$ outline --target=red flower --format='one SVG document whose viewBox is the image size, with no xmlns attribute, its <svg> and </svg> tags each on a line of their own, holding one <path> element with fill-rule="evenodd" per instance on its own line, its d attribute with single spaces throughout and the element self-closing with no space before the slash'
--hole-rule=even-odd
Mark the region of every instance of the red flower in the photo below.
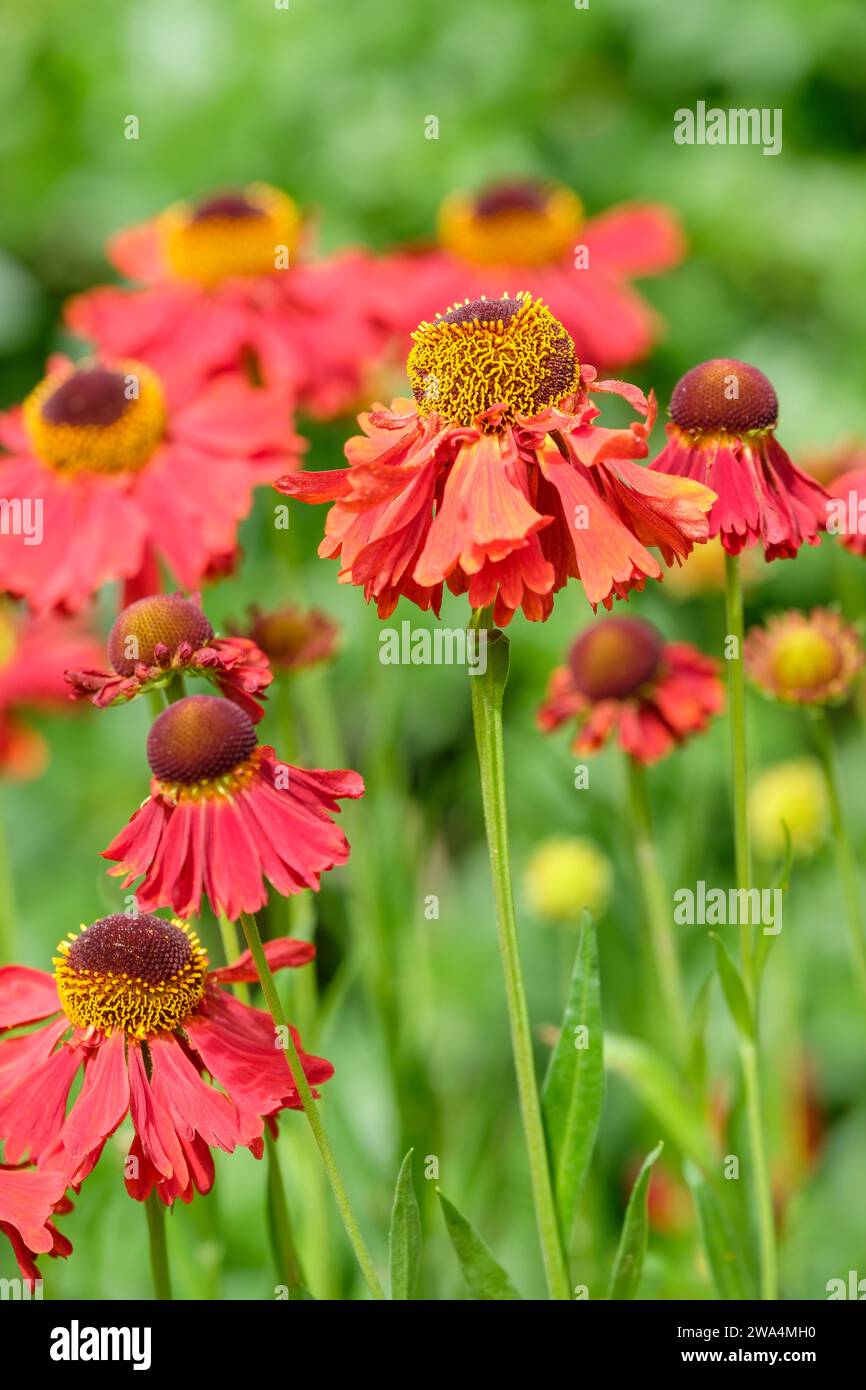
<svg viewBox="0 0 866 1390">
<path fill-rule="evenodd" d="M 375 310 L 371 260 L 361 251 L 349 251 L 315 262 L 297 255 L 302 232 L 300 213 L 286 194 L 261 183 L 242 191 L 172 207 L 152 221 L 120 233 L 110 241 L 107 254 L 120 272 L 139 286 L 136 290 L 101 287 L 72 300 L 66 314 L 70 327 L 111 355 L 144 361 L 167 379 L 196 390 L 214 372 L 248 366 L 268 384 L 287 383 L 310 411 L 323 417 L 351 407 L 359 396 L 366 367 L 381 354 L 385 334 Z"/>
<path fill-rule="evenodd" d="M 687 643 L 666 643 L 652 625 L 642 619 L 615 616 L 589 626 L 571 647 L 568 665 L 556 669 L 551 677 L 547 698 L 538 710 L 538 727 L 548 733 L 566 722 L 578 721 L 573 747 L 580 755 L 595 754 L 616 732 L 621 749 L 644 765 L 659 761 L 692 735 L 703 731 L 724 705 L 724 687 L 718 675 L 718 664 Z"/>
<path fill-rule="evenodd" d="M 278 762 L 272 747 L 257 746 L 253 721 L 236 705 L 212 696 L 191 696 L 171 705 L 153 722 L 147 741 L 148 760 L 152 771 L 151 795 L 102 855 L 119 863 L 110 873 L 125 876 L 124 888 L 144 874 L 135 896 L 142 910 L 171 905 L 183 917 L 199 914 L 203 892 L 216 913 L 235 920 L 242 912 L 255 913 L 267 901 L 266 879 L 283 895 L 318 887 L 320 873 L 348 860 L 349 845 L 332 820 L 339 798 L 360 798 L 364 789 L 361 777 L 352 771 L 307 771 Z"/>
<path fill-rule="evenodd" d="M 778 401 L 771 383 L 758 369 L 740 361 L 722 358 L 703 363 L 686 373 L 676 385 L 671 400 L 672 423 L 667 426 L 669 442 L 650 468 L 661 473 L 697 479 L 719 494 L 710 514 L 710 536 L 720 535 L 724 547 L 731 556 L 760 543 L 768 560 L 794 557 L 803 543 L 818 544 L 818 531 L 826 529 L 827 494 L 817 481 L 796 467 L 775 438 Z"/>
<path fill-rule="evenodd" d="M 38 1171 L 22 1166 L 16 1167 L 0 1164 L 0 1230 L 9 1240 L 24 1279 L 32 1289 L 40 1278 L 34 1256 L 40 1254 L 67 1257 L 72 1249 L 70 1242 L 58 1232 L 51 1219 L 54 1214 L 71 1208 L 65 1197 L 67 1178 L 60 1169 Z M 0 1088 L 2 1088 L 2 1072 L 0 1072 Z"/>
<path fill-rule="evenodd" d="M 302 1108 L 285 1058 L 277 1048 L 271 1016 L 237 1001 L 221 984 L 258 978 L 247 953 L 231 967 L 211 971 L 196 934 L 185 924 L 143 914 L 135 918 L 118 915 L 105 918 L 60 944 L 54 976 L 18 965 L 0 968 L 0 1032 L 40 1023 L 45 1026 L 0 1041 L 0 1132 L 9 1162 L 28 1156 L 46 1172 L 63 1171 L 63 1186 L 78 1186 L 95 1167 L 107 1139 L 130 1114 L 135 1134 L 125 1168 L 127 1191 L 141 1201 L 154 1189 L 166 1205 L 210 1190 L 214 1173 L 211 1149 L 244 1146 L 261 1157 L 264 1125 L 285 1108 Z M 309 943 L 284 939 L 265 944 L 271 970 L 306 964 L 316 953 Z M 313 1087 L 334 1073 L 329 1061 L 301 1053 L 304 1072 Z M 70 1107 L 70 1090 L 83 1072 L 83 1085 Z M 46 1189 L 45 1202 L 55 1199 L 57 1183 Z"/>
<path fill-rule="evenodd" d="M 827 506 L 827 530 L 836 537 L 847 550 L 862 557 L 866 555 L 866 461 L 845 471 L 828 483 L 829 500 Z M 861 447 L 859 456 L 862 460 L 866 455 Z"/>
<path fill-rule="evenodd" d="M 266 655 L 272 666 L 277 670 L 296 671 L 329 660 L 336 652 L 340 634 L 340 628 L 327 614 L 316 608 L 307 610 L 291 605 L 277 610 L 263 611 L 254 605 L 250 612 L 247 635 Z"/>
<path fill-rule="evenodd" d="M 445 581 L 454 593 L 467 593 L 472 608 L 495 604 L 495 622 L 505 625 L 518 607 L 533 621 L 548 617 L 555 593 L 571 577 L 581 578 L 591 605 L 606 604 L 663 573 L 647 546 L 658 546 L 668 564 L 687 555 L 695 542 L 706 539 L 711 493 L 694 483 L 665 480 L 630 461 L 644 453 L 655 406 L 637 388 L 621 382 L 597 382 L 594 368 L 578 365 L 570 338 L 542 303 L 522 293 L 514 298 L 466 303 L 418 329 L 407 367 L 416 401 L 395 401 L 390 411 L 378 406 L 359 419 L 365 435 L 346 444 L 349 469 L 279 479 L 277 489 L 306 502 L 334 501 L 319 554 L 342 557 L 341 582 L 362 585 L 383 618 L 391 613 L 401 595 L 438 613 Z M 589 392 L 608 392 L 624 397 L 643 418 L 626 429 L 599 428 Z"/>
<path fill-rule="evenodd" d="M 458 194 L 446 200 L 439 214 L 439 248 L 423 247 L 395 253 L 383 263 L 382 307 L 399 333 L 407 336 L 415 325 L 458 297 L 480 298 L 489 286 L 527 284 L 545 301 L 573 339 L 578 356 L 610 370 L 645 356 L 659 332 L 657 316 L 630 285 L 630 277 L 667 271 L 683 257 L 683 239 L 673 214 L 663 206 L 648 204 L 622 205 L 586 221 L 580 200 L 566 187 L 529 180 L 495 185 L 473 199 Z"/>
<path fill-rule="evenodd" d="M 292 433 L 289 394 L 283 387 L 256 390 L 236 374 L 215 379 L 195 395 L 181 393 L 135 361 L 76 364 L 54 358 L 48 375 L 19 408 L 0 418 L 0 441 L 8 452 L 0 457 L 0 495 L 39 515 L 40 541 L 34 544 L 28 533 L 4 536 L 0 556 L 0 587 L 28 598 L 33 607 L 77 610 L 106 581 L 133 578 L 152 564 L 154 551 L 184 587 L 195 588 L 214 560 L 234 548 L 238 523 L 249 511 L 255 484 L 271 480 L 281 466 L 297 467 L 302 441 Z"/>
<path fill-rule="evenodd" d="M 15 612 L 0 602 L 0 772 L 17 778 L 37 775 L 47 763 L 47 749 L 43 739 L 21 719 L 22 712 L 30 707 L 64 708 L 69 694 L 64 681 L 64 670 L 68 664 L 90 662 L 97 658 L 99 649 L 97 640 L 80 620 L 48 615 L 37 617 Z"/>
<path fill-rule="evenodd" d="M 108 657 L 114 671 L 72 669 L 65 671 L 73 699 L 89 699 L 98 708 L 126 702 L 147 691 L 168 686 L 177 675 L 191 674 L 212 680 L 226 697 L 242 707 L 254 722 L 265 712 L 260 701 L 273 678 L 266 655 L 249 639 L 241 637 L 216 638 L 198 599 L 175 594 L 146 597 L 126 607 L 116 620 L 108 637 Z"/>
</svg>

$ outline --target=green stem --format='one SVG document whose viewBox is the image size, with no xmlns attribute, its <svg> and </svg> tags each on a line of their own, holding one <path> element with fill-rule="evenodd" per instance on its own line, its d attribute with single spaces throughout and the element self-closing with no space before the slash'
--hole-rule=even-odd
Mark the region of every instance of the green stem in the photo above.
<svg viewBox="0 0 866 1390">
<path fill-rule="evenodd" d="M 728 659 L 728 677 L 731 741 L 733 811 L 736 882 L 739 888 L 751 884 L 752 872 L 748 820 L 748 779 L 745 680 L 743 655 L 744 639 L 744 615 L 742 582 L 739 558 L 725 553 L 725 576 L 726 622 L 728 639 L 734 638 L 735 654 Z M 746 988 L 751 999 L 753 984 L 753 926 L 745 913 L 747 919 L 740 924 L 740 944 Z"/>
<path fill-rule="evenodd" d="M 145 1202 L 145 1206 L 148 1228 L 151 1267 L 156 1299 L 163 1301 L 172 1301 L 172 1294 L 167 1249 L 165 1223 L 165 1208 L 157 1196 L 155 1191 L 151 1191 Z"/>
<path fill-rule="evenodd" d="M 242 912 L 241 923 L 246 941 L 255 962 L 265 999 L 275 1026 L 282 1030 L 287 1064 L 319 1151 L 345 1229 L 368 1287 L 374 1299 L 384 1299 L 384 1292 L 355 1217 L 332 1150 L 326 1135 L 319 1111 L 306 1078 L 263 947 L 258 927 L 254 916 Z"/>
<path fill-rule="evenodd" d="M 840 790 L 838 763 L 829 716 L 825 710 L 816 711 L 815 728 L 824 771 L 833 827 L 836 861 L 844 895 L 846 922 L 848 927 L 855 969 L 860 987 L 866 996 L 866 936 L 856 861 L 846 824 Z"/>
<path fill-rule="evenodd" d="M 187 691 L 184 676 L 179 670 L 163 691 L 167 705 L 176 702 L 186 697 Z"/>
<path fill-rule="evenodd" d="M 655 971 L 666 1018 L 673 1034 L 673 1050 L 679 1062 L 684 1062 L 687 1054 L 689 1033 L 687 1007 L 676 943 L 673 935 L 671 905 L 666 890 L 655 845 L 645 769 L 636 758 L 629 756 L 627 760 L 630 800 L 635 840 L 635 850 Z"/>
<path fill-rule="evenodd" d="M 4 816 L 0 810 L 0 965 L 13 962 L 16 958 L 15 900 L 13 876 Z"/>
<path fill-rule="evenodd" d="M 735 638 L 735 651 L 728 660 L 736 882 L 741 902 L 747 901 L 743 894 L 751 888 L 752 868 L 748 818 L 748 772 L 744 659 L 744 611 L 742 581 L 739 558 L 725 553 L 727 639 Z M 765 1136 L 760 1061 L 756 1044 L 741 1037 L 739 1048 L 745 1093 L 753 1181 L 752 1186 L 759 1237 L 760 1259 L 760 1298 L 772 1302 L 778 1298 L 778 1287 L 775 1221 Z M 759 1003 L 754 961 L 753 928 L 749 911 L 744 911 L 740 929 L 741 962 L 744 985 L 753 1014 L 757 1038 Z"/>
<path fill-rule="evenodd" d="M 484 631 L 487 648 L 486 670 L 470 677 L 472 710 L 479 764 L 482 800 L 491 871 L 498 937 L 504 976 L 512 1045 L 535 1210 L 549 1293 L 554 1300 L 570 1299 L 569 1278 L 559 1234 L 537 1084 L 526 995 L 521 968 L 511 878 L 507 825 L 502 717 L 503 695 L 508 673 L 508 639 L 492 626 L 489 610 L 478 610 L 473 616 L 471 628 Z"/>
<path fill-rule="evenodd" d="M 225 962 L 228 965 L 232 964 L 241 954 L 236 925 L 220 913 L 217 918 Z M 244 982 L 240 982 L 233 985 L 234 992 L 239 999 L 246 1004 L 250 1004 L 250 993 L 249 986 Z"/>
</svg>

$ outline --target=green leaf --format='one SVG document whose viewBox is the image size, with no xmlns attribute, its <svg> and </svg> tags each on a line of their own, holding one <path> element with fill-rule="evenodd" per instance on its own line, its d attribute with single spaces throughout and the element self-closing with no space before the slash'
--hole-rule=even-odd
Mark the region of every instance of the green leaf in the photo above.
<svg viewBox="0 0 866 1390">
<path fill-rule="evenodd" d="M 671 1063 L 644 1042 L 608 1032 L 605 1036 L 605 1061 L 608 1071 L 622 1078 L 677 1148 L 690 1157 L 704 1172 L 709 1170 L 713 1157 L 701 1118 L 701 1111 L 687 1085 Z"/>
<path fill-rule="evenodd" d="M 569 1238 L 581 1189 L 585 1179 L 599 1126 L 604 1100 L 603 1033 L 596 934 L 590 914 L 585 912 L 580 930 L 568 1000 L 558 1041 L 550 1060 L 543 1088 L 542 1107 L 558 1217 L 565 1241 Z"/>
<path fill-rule="evenodd" d="M 717 1195 L 696 1167 L 688 1161 L 684 1165 L 684 1175 L 690 1189 L 696 1212 L 701 1241 L 718 1296 L 722 1300 L 741 1301 L 755 1297 L 735 1234 Z"/>
<path fill-rule="evenodd" d="M 521 1296 L 514 1287 L 504 1269 L 499 1265 L 486 1244 L 471 1225 L 457 1210 L 438 1188 L 437 1190 L 440 1202 L 450 1238 L 464 1275 L 471 1299 L 480 1301 L 501 1300 L 520 1300 Z"/>
<path fill-rule="evenodd" d="M 785 856 L 771 887 L 771 892 L 779 888 L 783 894 L 789 890 L 793 856 L 791 835 L 787 825 L 783 820 L 782 825 L 785 841 Z M 755 970 L 756 992 L 760 989 L 770 950 L 780 934 L 760 931 L 755 952 Z"/>
<path fill-rule="evenodd" d="M 697 1087 L 702 1090 L 706 1076 L 706 1046 L 705 1039 L 712 988 L 715 978 L 715 971 L 708 974 L 698 992 L 690 1015 L 688 1031 L 688 1067 L 690 1076 Z"/>
<path fill-rule="evenodd" d="M 612 1272 L 608 1295 L 609 1300 L 629 1300 L 635 1297 L 641 1278 L 648 1237 L 648 1221 L 647 1200 L 652 1167 L 664 1148 L 661 1140 L 645 1159 L 632 1189 L 626 1210 L 619 1245 Z"/>
<path fill-rule="evenodd" d="M 402 1162 L 397 1180 L 392 1210 L 389 1237 L 390 1295 L 392 1300 L 407 1300 L 412 1298 L 417 1275 L 420 1251 L 421 1233 L 420 1215 L 412 1179 L 412 1158 L 414 1150 L 410 1148 Z"/>
<path fill-rule="evenodd" d="M 720 936 L 713 931 L 708 934 L 715 944 L 716 965 L 725 998 L 732 1017 L 739 1032 L 748 1039 L 754 1040 L 754 1026 L 752 1012 L 741 976 L 733 962 Z"/>
</svg>

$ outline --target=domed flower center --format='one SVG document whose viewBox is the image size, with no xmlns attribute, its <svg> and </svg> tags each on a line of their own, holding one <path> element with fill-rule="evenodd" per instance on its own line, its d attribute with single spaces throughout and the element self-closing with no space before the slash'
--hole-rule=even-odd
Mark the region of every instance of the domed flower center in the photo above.
<svg viewBox="0 0 866 1390">
<path fill-rule="evenodd" d="M 241 192 L 221 193 L 194 204 L 178 204 L 163 213 L 158 222 L 165 255 L 172 271 L 181 278 L 194 280 L 206 287 L 214 287 L 231 277 L 252 277 L 273 274 L 289 265 L 297 246 L 301 224 L 300 214 L 294 202 L 282 192 L 265 184 L 253 184 Z"/>
<path fill-rule="evenodd" d="M 242 771 L 256 748 L 255 728 L 248 715 L 232 702 L 221 697 L 200 695 L 187 697 L 171 705 L 158 716 L 150 730 L 147 741 L 147 758 L 154 776 L 168 788 L 209 790 L 204 784 L 219 784 L 220 780 Z"/>
<path fill-rule="evenodd" d="M 113 669 L 121 676 L 132 676 L 137 665 L 151 666 L 155 664 L 155 647 L 164 643 L 172 657 L 182 643 L 188 643 L 194 651 L 205 646 L 213 636 L 211 624 L 198 606 L 179 595 L 153 595 L 127 606 L 115 621 L 108 638 L 108 656 Z"/>
<path fill-rule="evenodd" d="M 532 416 L 576 391 L 579 379 L 579 366 L 571 338 L 542 302 L 522 292 L 515 297 L 490 300 L 483 298 L 456 306 L 430 324 L 423 322 L 415 332 L 406 368 L 421 415 L 437 412 L 446 422 L 470 426 L 480 414 L 498 406 L 503 408 L 488 427 L 497 428 L 519 416 Z"/>
<path fill-rule="evenodd" d="M 55 978 L 61 1005 L 70 1022 L 81 1028 L 94 1027 L 107 1036 L 119 1029 L 138 1039 L 178 1028 L 198 1006 L 204 994 L 207 960 L 195 933 L 183 924 L 145 913 L 133 918 L 118 914 L 101 919 L 70 940 L 61 941 L 55 961 Z"/>
<path fill-rule="evenodd" d="M 438 219 L 439 238 L 443 247 L 460 259 L 477 264 L 502 267 L 548 264 L 559 260 L 573 247 L 583 219 L 582 203 L 569 189 L 536 181 L 504 181 L 491 186 L 472 200 L 457 194 L 443 202 Z"/>
<path fill-rule="evenodd" d="M 688 432 L 738 434 L 771 429 L 777 424 L 778 404 L 775 391 L 766 376 L 755 367 L 737 360 L 722 358 L 703 363 L 687 372 L 676 385 L 671 398 L 670 413 L 675 425 Z"/>
<path fill-rule="evenodd" d="M 24 402 L 22 419 L 36 455 L 56 472 L 69 475 L 85 472 L 112 474 L 138 471 L 149 461 L 164 435 L 166 417 L 163 393 L 158 377 L 147 367 L 132 361 L 109 367 L 98 365 L 65 366 L 45 377 Z"/>
<path fill-rule="evenodd" d="M 819 687 L 832 680 L 842 667 L 843 654 L 835 643 L 826 635 L 805 624 L 799 624 L 777 635 L 774 641 L 770 660 L 772 672 L 780 695 L 784 695 Z"/>
<path fill-rule="evenodd" d="M 569 657 L 570 668 L 578 690 L 589 700 L 622 699 L 635 694 L 655 675 L 661 662 L 663 643 L 661 636 L 651 624 L 639 618 L 614 616 L 590 626 L 573 644 Z"/>
</svg>

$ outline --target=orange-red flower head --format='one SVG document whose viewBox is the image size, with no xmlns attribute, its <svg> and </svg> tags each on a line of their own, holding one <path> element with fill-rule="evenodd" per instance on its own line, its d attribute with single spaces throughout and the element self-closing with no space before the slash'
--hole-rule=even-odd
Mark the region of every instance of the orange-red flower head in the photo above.
<svg viewBox="0 0 866 1390">
<path fill-rule="evenodd" d="M 718 495 L 709 517 L 710 536 L 719 536 L 726 551 L 733 555 L 760 544 L 767 560 L 794 557 L 803 543 L 817 544 L 819 531 L 826 530 L 828 497 L 821 484 L 793 464 L 774 436 L 778 413 L 777 395 L 767 377 L 755 367 L 735 359 L 719 358 L 698 365 L 683 376 L 672 393 L 667 445 L 650 467 L 664 474 L 693 478 L 706 484 Z"/>
<path fill-rule="evenodd" d="M 345 446 L 350 468 L 278 479 L 277 490 L 306 502 L 333 501 L 320 554 L 341 557 L 340 582 L 360 585 L 385 618 L 401 596 L 438 613 L 445 582 L 454 593 L 466 593 L 473 609 L 494 605 L 496 623 L 506 624 L 519 607 L 533 621 L 548 617 L 555 594 L 572 576 L 581 580 L 591 605 L 609 604 L 663 572 L 650 547 L 657 547 L 668 565 L 681 559 L 705 537 L 713 493 L 691 480 L 667 479 L 632 462 L 646 453 L 646 437 L 654 417 L 654 401 L 626 382 L 596 380 L 595 368 L 578 364 L 569 335 L 541 301 L 523 293 L 461 303 L 416 330 L 408 368 L 415 399 L 376 407 L 359 419 L 365 434 Z M 641 417 L 626 429 L 601 428 L 591 393 L 623 397 Z"/>
<path fill-rule="evenodd" d="M 653 764 L 696 733 L 702 732 L 724 705 L 724 689 L 716 663 L 687 643 L 666 643 L 654 627 L 642 619 L 616 615 L 590 625 L 572 645 L 567 665 L 556 669 L 551 676 L 547 697 L 538 712 L 538 727 L 547 733 L 566 723 L 577 722 L 573 750 L 584 756 L 597 752 L 615 733 L 623 750 L 640 762 Z"/>
<path fill-rule="evenodd" d="M 752 681 L 766 694 L 785 702 L 806 705 L 818 705 L 845 700 L 864 662 L 864 653 L 858 634 L 837 612 L 816 607 L 810 614 L 792 611 L 770 618 L 765 627 L 752 628 L 745 639 L 744 656 L 746 670 Z"/>
<path fill-rule="evenodd" d="M 251 639 L 243 637 L 216 637 L 197 599 L 177 594 L 155 594 L 129 604 L 118 616 L 109 634 L 107 652 L 112 671 L 73 668 L 65 673 L 74 699 L 89 699 L 97 708 L 124 703 L 149 690 L 164 688 L 179 674 L 205 677 L 216 685 L 223 694 L 244 709 L 254 721 L 263 714 L 264 693 L 273 678 L 266 656 Z"/>
</svg>

